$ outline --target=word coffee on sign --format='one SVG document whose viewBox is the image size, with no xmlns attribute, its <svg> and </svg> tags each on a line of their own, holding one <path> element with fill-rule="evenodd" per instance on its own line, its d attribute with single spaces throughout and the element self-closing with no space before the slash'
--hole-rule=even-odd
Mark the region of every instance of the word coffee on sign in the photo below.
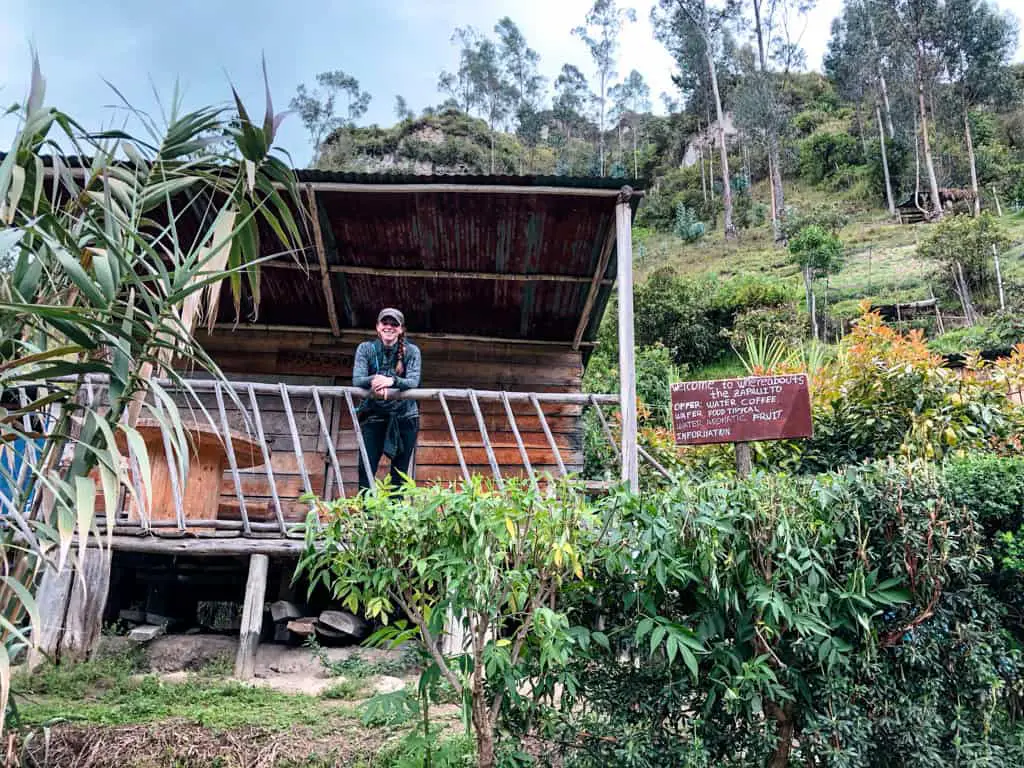
<svg viewBox="0 0 1024 768">
<path fill-rule="evenodd" d="M 676 442 L 682 444 L 736 443 L 741 442 L 809 437 L 812 433 L 809 387 L 806 374 L 749 377 L 737 379 L 683 382 L 674 384 L 671 391 L 673 423 Z"/>
</svg>

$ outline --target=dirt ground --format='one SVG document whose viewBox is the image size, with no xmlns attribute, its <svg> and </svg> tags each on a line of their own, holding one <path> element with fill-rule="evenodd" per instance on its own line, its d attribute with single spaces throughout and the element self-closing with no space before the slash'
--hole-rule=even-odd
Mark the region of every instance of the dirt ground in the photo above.
<svg viewBox="0 0 1024 768">
<path fill-rule="evenodd" d="M 254 678 L 246 684 L 286 694 L 317 697 L 309 704 L 322 714 L 322 725 L 301 724 L 210 728 L 190 719 L 169 718 L 156 721 L 111 725 L 57 722 L 14 735 L 0 742 L 0 768 L 326 768 L 330 766 L 368 766 L 381 749 L 398 739 L 412 727 L 364 727 L 354 709 L 374 695 L 390 693 L 415 684 L 419 670 L 401 667 L 400 654 L 355 646 L 321 649 L 324 659 L 318 658 L 309 648 L 267 644 L 258 649 Z M 207 681 L 229 679 L 238 638 L 213 635 L 170 635 L 155 639 L 145 646 L 145 672 L 131 675 L 134 681 L 153 675 L 166 684 L 195 684 L 197 672 Z M 357 655 L 367 670 L 376 665 L 395 674 L 361 673 L 356 694 L 341 701 L 320 696 L 346 678 L 323 662 L 337 664 Z M 459 708 L 453 705 L 431 707 L 432 721 L 450 735 L 458 732 Z M 124 638 L 106 637 L 100 654 L 117 658 L 128 653 L 130 645 Z"/>
<path fill-rule="evenodd" d="M 47 736 L 39 735 L 23 748 L 18 762 L 7 764 L 60 768 L 235 768 L 264 768 L 350 766 L 372 757 L 386 742 L 388 734 L 356 727 L 343 733 L 329 735 L 315 734 L 308 728 L 296 728 L 286 732 L 249 728 L 217 732 L 183 721 L 174 720 L 144 725 L 98 726 L 61 725 L 52 729 Z"/>
</svg>

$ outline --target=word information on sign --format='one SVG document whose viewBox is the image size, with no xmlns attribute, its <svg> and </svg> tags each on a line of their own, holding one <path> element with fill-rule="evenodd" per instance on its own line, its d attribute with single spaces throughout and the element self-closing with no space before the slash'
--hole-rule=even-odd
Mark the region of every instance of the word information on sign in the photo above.
<svg viewBox="0 0 1024 768">
<path fill-rule="evenodd" d="M 674 432 L 677 444 L 701 444 L 768 440 L 810 437 L 812 433 L 809 387 L 806 374 L 796 374 L 707 381 L 681 382 L 673 385 L 671 393 Z"/>
</svg>

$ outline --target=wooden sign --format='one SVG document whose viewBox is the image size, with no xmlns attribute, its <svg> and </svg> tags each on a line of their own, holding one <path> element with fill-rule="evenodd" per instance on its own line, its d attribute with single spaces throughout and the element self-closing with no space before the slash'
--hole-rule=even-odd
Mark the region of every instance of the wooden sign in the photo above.
<svg viewBox="0 0 1024 768">
<path fill-rule="evenodd" d="M 738 443 L 743 442 L 808 437 L 812 436 L 812 427 L 808 381 L 806 374 L 795 374 L 718 380 L 682 382 L 673 385 L 671 393 L 674 434 L 677 444 Z"/>
</svg>

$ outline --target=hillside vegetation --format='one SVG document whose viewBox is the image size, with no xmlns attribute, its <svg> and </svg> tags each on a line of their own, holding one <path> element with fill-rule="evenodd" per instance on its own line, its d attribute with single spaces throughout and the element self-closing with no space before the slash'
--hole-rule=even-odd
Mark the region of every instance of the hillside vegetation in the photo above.
<svg viewBox="0 0 1024 768">
<path fill-rule="evenodd" d="M 638 316 L 645 312 L 643 282 L 653 274 L 670 274 L 697 285 L 707 278 L 768 280 L 789 293 L 775 304 L 735 306 L 732 316 L 719 315 L 715 331 L 723 338 L 797 328 L 790 341 L 815 338 L 832 343 L 848 330 L 864 299 L 876 307 L 936 299 L 939 310 L 890 318 L 935 337 L 963 326 L 987 326 L 995 315 L 1017 310 L 1024 262 L 1024 65 L 1009 63 L 1016 46 L 1018 21 L 980 0 L 932 0 L 922 3 L 848 0 L 834 23 L 822 73 L 801 71 L 803 52 L 772 31 L 800 20 L 800 11 L 786 4 L 709 4 L 701 0 L 662 0 L 651 16 L 656 38 L 678 62 L 677 93 L 660 95 L 662 114 L 654 114 L 649 87 L 640 73 L 618 58 L 618 37 L 635 18 L 628 7 L 609 0 L 597 0 L 573 34 L 588 43 L 591 68 L 567 61 L 552 84 L 538 75 L 539 57 L 510 18 L 500 19 L 491 34 L 460 27 L 451 38 L 459 50 L 459 70 L 439 73 L 438 88 L 448 98 L 416 114 L 397 96 L 395 125 L 356 126 L 371 97 L 345 72 L 322 73 L 317 92 L 301 90 L 295 101 L 317 148 L 315 164 L 322 168 L 380 173 L 589 175 L 618 178 L 647 190 L 635 223 L 635 265 L 639 288 Z M 691 370 L 729 360 L 733 344 L 718 344 L 712 360 L 682 352 L 664 328 L 648 340 L 670 346 L 675 363 Z M 932 235 L 941 220 L 984 213 L 999 221 L 959 226 L 952 234 Z M 981 344 L 1006 348 L 1020 335 L 1013 330 Z M 348 98 L 348 115 L 331 116 L 335 96 Z M 998 254 L 1003 289 L 1000 301 L 995 263 Z"/>
</svg>

